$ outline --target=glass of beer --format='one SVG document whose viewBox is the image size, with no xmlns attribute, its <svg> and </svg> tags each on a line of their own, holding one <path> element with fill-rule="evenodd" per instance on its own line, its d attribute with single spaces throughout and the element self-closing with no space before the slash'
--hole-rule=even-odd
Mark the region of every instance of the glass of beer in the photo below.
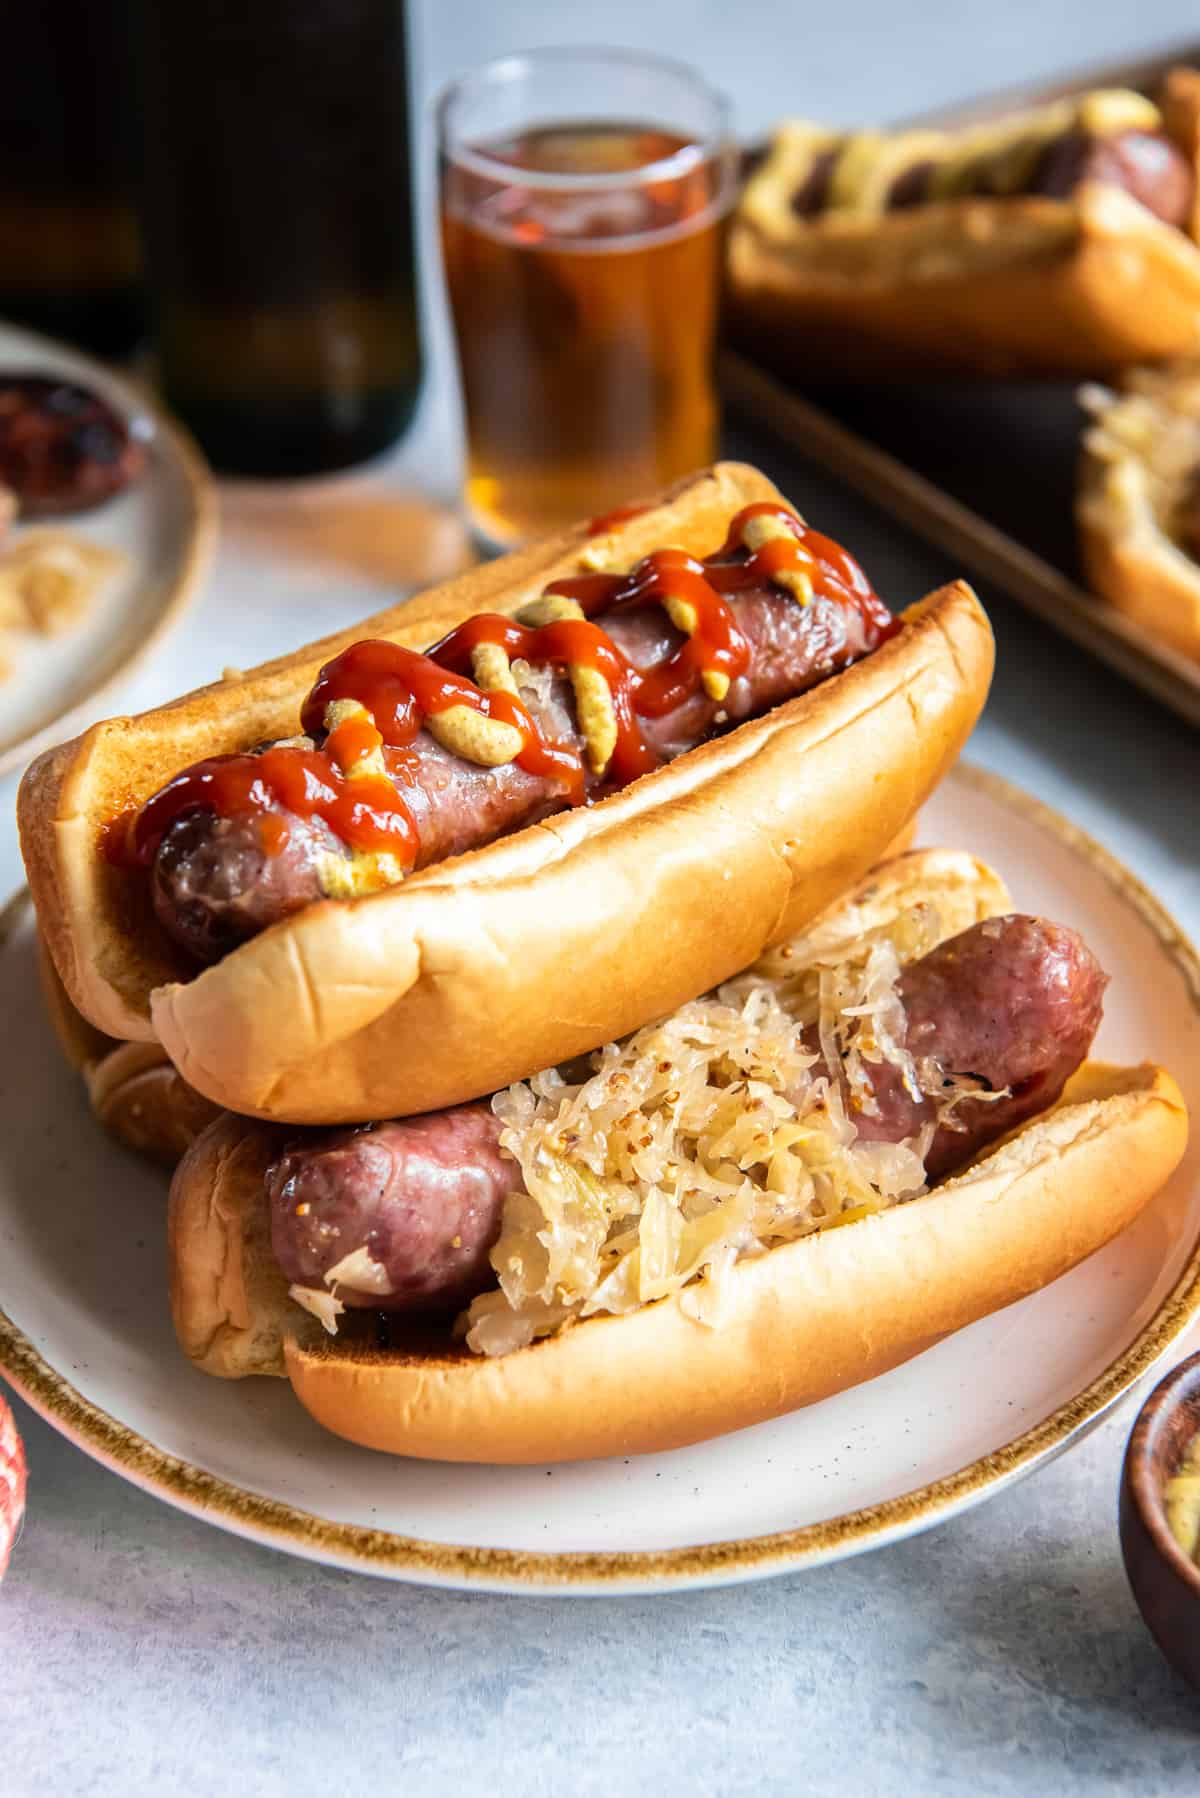
<svg viewBox="0 0 1200 1798">
<path fill-rule="evenodd" d="M 736 159 L 726 102 L 693 72 L 671 61 L 618 50 L 561 48 L 516 55 L 490 64 L 453 85 L 440 101 L 441 221 L 447 283 L 461 366 L 467 442 L 467 505 L 473 529 L 492 546 L 505 547 L 583 518 L 604 515 L 713 459 L 718 408 L 712 372 L 725 218 L 734 194 Z"/>
</svg>

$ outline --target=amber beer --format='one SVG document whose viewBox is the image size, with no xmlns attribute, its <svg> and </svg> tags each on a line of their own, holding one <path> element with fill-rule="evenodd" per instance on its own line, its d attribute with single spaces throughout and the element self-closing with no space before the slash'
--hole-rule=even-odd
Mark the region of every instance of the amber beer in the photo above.
<svg viewBox="0 0 1200 1798">
<path fill-rule="evenodd" d="M 506 546 L 578 519 L 608 512 L 708 461 L 714 455 L 718 420 L 712 372 L 724 220 L 730 183 L 727 156 L 683 132 L 631 119 L 553 123 L 473 142 L 465 155 L 442 149 L 442 229 L 447 284 L 459 350 L 466 421 L 468 507 L 475 526 L 491 542 Z"/>
</svg>

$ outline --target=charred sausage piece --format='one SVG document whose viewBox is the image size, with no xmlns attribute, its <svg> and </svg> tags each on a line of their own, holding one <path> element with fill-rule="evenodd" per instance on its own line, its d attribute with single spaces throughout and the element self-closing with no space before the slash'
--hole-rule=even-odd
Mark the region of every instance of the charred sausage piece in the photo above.
<svg viewBox="0 0 1200 1798">
<path fill-rule="evenodd" d="M 426 1116 L 307 1137 L 272 1164 L 267 1177 L 274 1255 L 289 1282 L 325 1291 L 324 1276 L 355 1251 L 364 1247 L 378 1274 L 367 1273 L 363 1286 L 335 1282 L 333 1290 L 346 1306 L 411 1311 L 458 1308 L 495 1280 L 487 1255 L 499 1232 L 504 1198 L 520 1181 L 519 1169 L 499 1151 L 500 1125 L 485 1101 Z"/>
<path fill-rule="evenodd" d="M 1028 192 L 1053 197 L 1066 197 L 1084 182 L 1097 182 L 1122 188 L 1163 222 L 1185 229 L 1190 220 L 1195 190 L 1195 173 L 1183 153 L 1165 134 L 1133 130 L 1109 135 L 1093 136 L 1081 131 L 1071 131 L 1049 145 L 1038 163 Z"/>
<path fill-rule="evenodd" d="M 62 514 L 91 509 L 126 487 L 142 471 L 144 451 L 132 438 L 125 420 L 101 398 L 81 387 L 46 376 L 0 374 L 0 481 L 17 494 L 23 516 Z"/>
<path fill-rule="evenodd" d="M 287 816 L 288 842 L 283 852 L 268 853 L 258 814 L 218 821 L 212 813 L 195 813 L 177 821 L 165 835 L 154 864 L 152 883 L 156 913 L 167 933 L 201 963 L 213 961 L 250 936 L 325 895 L 320 872 L 328 856 L 347 857 L 347 849 L 320 820 Z M 859 610 L 819 596 L 805 608 L 777 591 L 751 590 L 729 601 L 751 648 L 751 666 L 719 704 L 699 690 L 667 716 L 642 721 L 646 740 L 658 754 L 670 758 L 693 747 L 709 735 L 800 693 L 870 650 L 874 642 Z M 557 781 L 528 773 L 513 762 L 489 769 L 458 757 L 424 732 L 417 738 L 415 774 L 401 788 L 418 833 L 417 868 L 446 859 L 544 818 L 568 804 L 566 790 Z M 639 670 L 651 667 L 677 648 L 682 640 L 659 607 L 647 607 L 602 620 L 614 643 Z M 580 746 L 568 681 L 557 678 L 546 695 L 522 694 L 548 738 Z"/>
<path fill-rule="evenodd" d="M 902 974 L 899 989 L 907 1020 L 907 1047 L 932 1093 L 939 1077 L 973 1076 L 990 1091 L 1011 1090 L 1002 1100 L 963 1100 L 936 1134 L 926 1160 L 927 1177 L 934 1181 L 1028 1118 L 1050 1107 L 1087 1054 L 1100 1022 L 1107 977 L 1077 932 L 1035 917 L 1014 915 L 982 922 L 942 944 Z M 935 1115 L 933 1098 L 910 1094 L 898 1070 L 886 1062 L 872 1078 L 878 1114 L 857 1113 L 855 1120 L 862 1139 L 895 1142 L 916 1135 Z"/>
</svg>

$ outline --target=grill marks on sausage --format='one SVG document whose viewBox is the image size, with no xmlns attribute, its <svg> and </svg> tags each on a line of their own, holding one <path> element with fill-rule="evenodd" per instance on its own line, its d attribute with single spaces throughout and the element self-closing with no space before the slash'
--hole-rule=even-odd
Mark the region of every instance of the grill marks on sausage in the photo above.
<svg viewBox="0 0 1200 1798">
<path fill-rule="evenodd" d="M 499 1233 L 505 1197 L 520 1186 L 519 1168 L 499 1150 L 500 1124 L 484 1101 L 371 1127 L 300 1135 L 267 1174 L 274 1253 L 289 1281 L 322 1290 L 325 1275 L 350 1252 L 365 1245 L 393 1290 L 384 1296 L 336 1289 L 345 1304 L 399 1313 L 457 1309 L 496 1281 L 487 1256 Z M 1053 1104 L 1089 1049 L 1100 1021 L 1106 977 L 1077 932 L 1034 917 L 1016 915 L 981 923 L 942 944 L 903 973 L 899 987 L 907 1021 L 907 1045 L 917 1062 L 947 1077 L 971 1075 L 993 1091 L 1011 1089 L 1000 1101 L 966 1100 L 956 1111 L 957 1128 L 938 1129 L 926 1159 L 927 1178 L 937 1180 L 1023 1121 Z M 862 1140 L 892 1142 L 917 1135 L 936 1115 L 934 1098 L 911 1093 L 891 1064 L 883 1064 L 874 1082 L 878 1115 L 856 1115 Z"/>
</svg>

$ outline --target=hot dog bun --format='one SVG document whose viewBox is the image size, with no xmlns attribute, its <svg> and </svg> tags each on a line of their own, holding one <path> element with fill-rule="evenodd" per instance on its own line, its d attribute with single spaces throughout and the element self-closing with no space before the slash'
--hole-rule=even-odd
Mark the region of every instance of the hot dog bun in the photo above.
<svg viewBox="0 0 1200 1798">
<path fill-rule="evenodd" d="M 39 938 L 38 967 L 47 1011 L 66 1060 L 82 1076 L 95 1117 L 106 1131 L 135 1152 L 172 1169 L 197 1136 L 218 1114 L 219 1109 L 187 1085 L 159 1045 L 152 1043 L 121 1043 L 97 1030 L 82 1017 L 69 998 L 43 942 Z"/>
<path fill-rule="evenodd" d="M 1181 504 L 1200 476 L 1200 364 L 1194 360 L 1159 370 L 1131 370 L 1116 392 L 1092 389 L 1083 394 L 1094 421 L 1085 433 L 1080 462 L 1076 510 L 1082 560 L 1090 586 L 1157 640 L 1200 662 L 1200 565 L 1170 534 Z"/>
<path fill-rule="evenodd" d="M 87 1072 L 87 1086 L 92 1108 L 100 1124 L 127 1147 L 168 1168 L 173 1168 L 198 1135 L 220 1114 L 218 1107 L 187 1084 L 158 1044 L 120 1043 Z"/>
<path fill-rule="evenodd" d="M 774 1416 L 884 1372 L 949 1332 L 1038 1288 L 1093 1252 L 1128 1223 L 1167 1178 L 1186 1145 L 1186 1112 L 1174 1081 L 1157 1068 L 1118 1069 L 1095 1064 L 1079 1070 L 1057 1107 L 927 1196 L 737 1264 L 720 1324 L 698 1324 L 673 1296 L 620 1317 L 593 1317 L 531 1347 L 491 1360 L 433 1342 L 407 1353 L 381 1352 L 351 1338 L 329 1339 L 288 1297 L 287 1284 L 271 1255 L 263 1176 L 285 1133 L 266 1125 L 225 1116 L 198 1140 L 176 1173 L 170 1204 L 171 1298 L 178 1339 L 196 1364 L 217 1375 L 286 1374 L 313 1417 L 339 1435 L 388 1452 L 438 1459 L 521 1463 L 646 1452 L 678 1446 Z M 996 875 L 966 855 L 921 850 L 890 864 L 827 916 L 831 934 L 856 934 L 895 914 L 918 890 L 934 897 L 946 936 L 1007 908 L 1007 893 Z"/>
<path fill-rule="evenodd" d="M 751 177 L 732 223 L 727 264 L 733 335 L 752 353 L 803 377 L 908 380 L 917 372 L 983 376 L 1071 376 L 1186 354 L 1200 348 L 1200 248 L 1184 231 L 1162 222 L 1123 189 L 1087 182 L 1064 200 L 1035 195 L 952 199 L 895 210 L 828 211 L 802 219 L 791 200 L 835 135 L 823 127 L 798 123 L 782 126 L 762 167 Z M 1194 164 L 1197 150 L 1195 75 L 1182 69 L 1162 96 L 1165 130 Z M 910 157 L 937 153 L 920 141 L 928 132 L 878 139 L 878 156 L 887 159 L 890 145 L 907 142 Z"/>
<path fill-rule="evenodd" d="M 285 1374 L 283 1346 L 287 1332 L 307 1323 L 288 1295 L 287 1284 L 272 1256 L 262 1192 L 264 1172 L 288 1132 L 227 1114 L 197 1139 L 173 1184 L 169 1215 L 171 1295 L 176 1332 L 188 1356 L 205 1371 L 218 1377 Z M 964 851 L 922 848 L 893 855 L 813 922 L 827 943 L 851 940 L 885 923 L 920 899 L 936 907 L 941 934 L 949 936 L 1010 908 L 1008 889 L 995 871 Z"/>
<path fill-rule="evenodd" d="M 904 629 L 864 660 L 800 697 L 674 761 L 595 806 L 561 814 L 474 852 L 424 869 L 371 898 L 314 904 L 194 976 L 151 917 L 145 883 L 106 865 L 98 845 L 106 822 L 159 787 L 166 773 L 202 757 L 294 731 L 299 704 L 320 665 L 349 641 L 371 634 L 421 647 L 481 608 L 511 612 L 597 548 L 622 568 L 663 544 L 711 553 L 742 504 L 780 496 L 757 470 L 725 463 L 682 482 L 647 511 L 597 539 L 581 528 L 483 567 L 338 637 L 136 719 L 112 720 L 39 760 L 24 778 L 19 801 L 22 843 L 42 929 L 72 1001 L 99 1030 L 129 1040 L 159 1039 L 189 1085 L 230 1110 L 299 1122 L 349 1122 L 438 1108 L 476 1095 L 624 1033 L 715 984 L 812 916 L 883 854 L 956 757 L 984 702 L 992 667 L 991 630 L 972 591 L 956 582 L 904 613 Z"/>
</svg>

